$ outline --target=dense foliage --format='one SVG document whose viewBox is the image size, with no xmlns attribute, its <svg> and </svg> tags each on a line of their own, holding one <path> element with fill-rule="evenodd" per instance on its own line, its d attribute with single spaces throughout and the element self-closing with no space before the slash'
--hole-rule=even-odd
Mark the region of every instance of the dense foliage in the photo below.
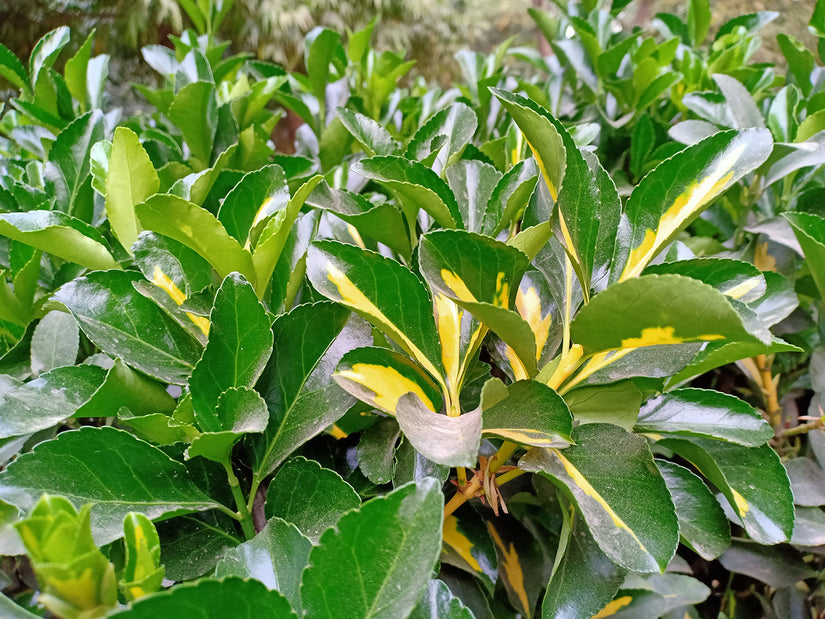
<svg viewBox="0 0 825 619">
<path fill-rule="evenodd" d="M 2 616 L 117 617 L 510 617 L 811 616 L 822 611 L 825 480 L 823 300 L 825 296 L 825 123 L 825 1 L 817 2 L 809 27 L 821 40 L 815 53 L 787 34 L 778 36 L 790 70 L 751 62 L 760 30 L 776 13 L 745 14 L 722 25 L 711 40 L 708 0 L 691 0 L 686 23 L 669 13 L 657 16 L 657 33 L 621 31 L 612 10 L 592 1 L 572 2 L 562 15 L 531 12 L 554 54 L 502 44 L 493 54 L 458 53 L 464 81 L 448 89 L 397 85 L 411 66 L 400 53 L 376 52 L 370 44 L 376 24 L 346 36 L 318 27 L 306 39 L 303 72 L 228 52 L 213 36 L 231 5 L 207 0 L 179 1 L 197 28 L 142 52 L 160 82 L 135 87 L 154 112 L 127 119 L 106 104 L 107 56 L 95 54 L 92 36 L 56 70 L 71 33 L 60 27 L 38 41 L 27 64 L 0 45 L 0 74 L 18 89 L 0 119 L 0 553 L 5 554 Z M 272 139 L 287 111 L 300 121 L 290 153 L 276 152 Z"/>
</svg>

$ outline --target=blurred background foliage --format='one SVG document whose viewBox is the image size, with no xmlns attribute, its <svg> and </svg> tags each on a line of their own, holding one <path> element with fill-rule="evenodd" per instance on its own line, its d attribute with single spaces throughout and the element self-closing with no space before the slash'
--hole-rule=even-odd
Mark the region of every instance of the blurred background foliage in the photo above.
<svg viewBox="0 0 825 619">
<path fill-rule="evenodd" d="M 526 11 L 530 6 L 552 11 L 555 0 L 236 0 L 217 37 L 231 41 L 233 52 L 247 51 L 293 70 L 301 67 L 304 35 L 319 24 L 342 33 L 362 28 L 376 15 L 381 23 L 372 40 L 377 50 L 403 51 L 418 63 L 409 76 L 423 75 L 429 81 L 449 85 L 460 71 L 453 57 L 456 51 L 468 48 L 486 54 L 508 37 L 516 36 L 515 45 L 540 45 L 541 38 Z M 141 46 L 153 43 L 169 45 L 168 36 L 192 25 L 176 0 L 0 0 L 0 41 L 21 57 L 26 58 L 40 35 L 65 24 L 80 35 L 73 40 L 80 43 L 88 32 L 96 28 L 96 52 L 111 54 L 109 95 L 129 107 L 129 84 L 120 77 L 143 78 L 151 74 L 138 52 Z M 711 0 L 714 27 L 745 11 L 778 10 L 781 16 L 764 30 L 758 61 L 784 62 L 774 36 L 780 32 L 790 33 L 815 48 L 813 37 L 806 29 L 807 21 L 815 0 L 750 0 L 745 8 L 740 0 Z M 684 0 L 633 0 L 619 18 L 628 27 L 649 27 L 656 12 L 686 13 Z"/>
</svg>

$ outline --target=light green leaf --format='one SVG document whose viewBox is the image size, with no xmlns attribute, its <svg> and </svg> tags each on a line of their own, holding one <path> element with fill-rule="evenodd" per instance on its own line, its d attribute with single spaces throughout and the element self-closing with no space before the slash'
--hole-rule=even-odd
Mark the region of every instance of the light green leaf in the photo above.
<svg viewBox="0 0 825 619">
<path fill-rule="evenodd" d="M 62 433 L 55 439 L 41 443 L 35 449 L 12 462 L 0 475 L 0 499 L 26 510 L 31 509 L 43 493 L 62 495 L 78 507 L 92 502 L 92 531 L 97 544 L 105 544 L 121 537 L 123 518 L 130 512 L 139 512 L 154 520 L 176 514 L 222 507 L 206 495 L 192 482 L 183 465 L 173 460 L 161 451 L 123 431 L 108 427 L 97 428 L 87 427 Z M 150 488 L 144 483 L 148 478 L 154 480 Z"/>
<path fill-rule="evenodd" d="M 746 303 L 759 299 L 768 290 L 764 274 L 751 264 L 743 261 L 724 258 L 709 257 L 662 263 L 645 268 L 645 274 L 678 274 L 702 281 L 712 286 L 730 298 Z"/>
<path fill-rule="evenodd" d="M 0 234 L 9 238 L 26 244 L 41 250 L 61 259 L 78 264 L 89 269 L 119 269 L 120 265 L 112 256 L 102 236 L 97 230 L 80 220 L 57 211 L 33 210 L 28 212 L 12 213 L 0 213 Z"/>
<path fill-rule="evenodd" d="M 390 418 L 379 419 L 373 426 L 365 430 L 362 434 L 357 447 L 356 455 L 360 471 L 372 482 L 379 485 L 389 483 L 393 478 L 395 462 L 394 458 L 396 446 L 400 435 L 400 429 L 397 422 Z"/>
<path fill-rule="evenodd" d="M 387 130 L 374 120 L 357 112 L 340 107 L 337 109 L 338 117 L 345 127 L 362 146 L 368 157 L 392 155 L 399 154 L 401 146 L 391 135 Z"/>
<path fill-rule="evenodd" d="M 432 167 L 438 175 L 457 158 L 475 134 L 478 124 L 476 115 L 471 108 L 463 103 L 456 102 L 432 115 L 416 133 L 409 142 L 405 156 L 408 160 L 421 161 L 424 165 Z"/>
<path fill-rule="evenodd" d="M 258 393 L 247 387 L 229 387 L 219 397 L 214 413 L 214 419 L 218 420 L 220 429 L 205 432 L 193 438 L 185 454 L 187 459 L 202 456 L 219 463 L 230 463 L 232 446 L 243 434 L 264 432 L 269 418 L 266 404 Z"/>
<path fill-rule="evenodd" d="M 801 212 L 790 212 L 783 215 L 791 225 L 803 251 L 812 276 L 820 293 L 821 298 L 825 299 L 825 219 L 814 214 Z"/>
<path fill-rule="evenodd" d="M 430 580 L 423 597 L 409 616 L 409 619 L 473 619 L 474 615 L 462 602 L 459 598 L 452 593 L 447 585 L 442 580 Z"/>
<path fill-rule="evenodd" d="M 334 619 L 404 616 L 411 612 L 424 593 L 441 547 L 443 504 L 440 482 L 429 478 L 419 482 L 413 482 L 366 503 L 359 509 L 343 516 L 334 528 L 325 532 L 310 554 L 309 567 L 304 571 L 301 592 L 305 612 L 312 617 L 329 617 Z"/>
<path fill-rule="evenodd" d="M 507 396 L 483 411 L 483 434 L 498 436 L 521 444 L 547 448 L 552 447 L 564 447 L 570 444 L 573 419 L 565 401 L 553 390 L 542 383 L 532 380 L 522 380 L 509 385 Z"/>
<path fill-rule="evenodd" d="M 124 520 L 124 545 L 125 555 L 122 582 L 123 589 L 128 599 L 133 600 L 156 591 L 161 588 L 164 575 L 164 569 L 160 564 L 161 549 L 158 534 L 151 520 L 143 514 L 137 513 L 128 513 Z"/>
<path fill-rule="evenodd" d="M 136 217 L 135 206 L 145 201 L 159 190 L 159 179 L 150 159 L 136 134 L 126 127 L 118 127 L 115 131 L 109 156 L 105 187 L 106 193 L 106 210 L 113 233 L 124 248 L 129 252 L 141 229 L 139 221 Z"/>
<path fill-rule="evenodd" d="M 192 156 L 197 162 L 198 169 L 208 168 L 212 161 L 212 154 L 218 121 L 218 103 L 215 85 L 209 82 L 197 81 L 186 85 L 176 94 L 168 112 L 169 119 L 177 125 L 190 149 Z"/>
<path fill-rule="evenodd" d="M 225 197 L 218 213 L 218 219 L 224 226 L 229 234 L 242 244 L 247 243 L 254 228 L 261 222 L 286 206 L 289 201 L 289 191 L 286 177 L 282 168 L 277 165 L 269 165 L 244 175 Z"/>
<path fill-rule="evenodd" d="M 636 422 L 642 400 L 642 394 L 637 386 L 629 379 L 609 384 L 578 387 L 565 394 L 564 398 L 576 422 L 580 424 L 595 423 L 611 423 L 631 432 Z"/>
<path fill-rule="evenodd" d="M 565 449 L 532 449 L 518 462 L 521 469 L 551 477 L 571 496 L 581 512 L 597 544 L 611 560 L 629 569 L 642 572 L 662 571 L 670 561 L 678 544 L 678 527 L 676 515 L 665 482 L 655 469 L 651 453 L 643 438 L 608 424 L 587 424 L 574 429 L 572 437 L 576 444 Z"/>
</svg>

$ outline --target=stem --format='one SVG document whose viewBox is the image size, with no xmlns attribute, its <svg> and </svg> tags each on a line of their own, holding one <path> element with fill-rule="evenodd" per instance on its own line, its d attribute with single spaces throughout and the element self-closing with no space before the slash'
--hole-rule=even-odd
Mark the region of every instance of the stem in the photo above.
<svg viewBox="0 0 825 619">
<path fill-rule="evenodd" d="M 825 427 L 825 418 L 818 418 L 803 424 L 801 424 L 791 428 L 782 431 L 781 436 L 784 437 L 795 436 L 807 433 L 807 432 Z"/>
<path fill-rule="evenodd" d="M 519 447 L 519 445 L 513 441 L 505 440 L 497 451 L 488 462 L 488 469 L 491 474 L 494 474 L 510 457 Z"/>
<path fill-rule="evenodd" d="M 228 480 L 238 512 L 239 519 L 244 535 L 247 540 L 252 539 L 255 535 L 254 525 L 245 499 L 238 480 L 232 469 L 231 463 L 228 460 L 223 463 L 226 471 Z M 256 494 L 252 493 L 253 501 Z"/>
<path fill-rule="evenodd" d="M 500 486 L 520 476 L 527 472 L 517 468 L 509 471 L 503 474 L 496 478 L 496 485 Z"/>
<path fill-rule="evenodd" d="M 781 416 L 782 412 L 778 399 L 776 388 L 771 369 L 772 361 L 765 354 L 755 356 L 755 362 L 759 372 L 759 376 L 769 422 L 777 433 L 781 428 L 782 420 Z"/>
<path fill-rule="evenodd" d="M 463 467 L 457 467 L 456 471 L 458 480 L 458 487 L 463 488 L 467 483 L 466 469 Z"/>
<path fill-rule="evenodd" d="M 482 481 L 479 475 L 473 477 L 469 484 L 459 486 L 459 490 L 456 493 L 448 502 L 445 506 L 444 513 L 445 518 L 451 514 L 467 501 L 473 498 L 482 487 Z M 505 441 L 494 455 L 489 461 L 488 465 L 488 469 L 492 474 L 499 469 L 519 446 L 518 444 L 511 441 Z M 501 476 L 500 480 L 506 478 L 505 482 L 518 476 L 513 474 L 513 470 Z M 521 474 L 523 471 L 513 469 Z"/>
<path fill-rule="evenodd" d="M 475 496 L 476 492 L 481 489 L 481 482 L 478 477 L 474 477 L 469 484 L 455 494 L 445 506 L 444 511 L 444 516 L 445 518 L 451 514 L 468 500 Z"/>
</svg>

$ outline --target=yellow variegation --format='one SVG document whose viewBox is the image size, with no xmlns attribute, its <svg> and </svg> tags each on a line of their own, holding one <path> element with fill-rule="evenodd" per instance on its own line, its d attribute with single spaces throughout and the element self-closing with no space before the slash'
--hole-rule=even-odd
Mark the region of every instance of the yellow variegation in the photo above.
<svg viewBox="0 0 825 619">
<path fill-rule="evenodd" d="M 475 545 L 458 528 L 458 520 L 452 513 L 444 519 L 443 530 L 443 543 L 451 549 L 471 568 L 477 572 L 481 573 L 482 569 L 479 563 L 472 553 L 472 549 Z"/>
<path fill-rule="evenodd" d="M 152 283 L 164 290 L 179 307 L 186 301 L 187 297 L 167 275 L 163 272 L 159 266 L 155 266 L 153 276 Z M 204 317 L 195 315 L 189 312 L 185 312 L 188 318 L 208 337 L 210 324 L 208 319 Z"/>
<path fill-rule="evenodd" d="M 516 549 L 512 543 L 506 544 L 492 524 L 488 521 L 487 526 L 488 530 L 498 550 L 500 575 L 506 580 L 510 588 L 516 595 L 522 607 L 523 611 L 527 617 L 532 616 L 532 609 L 526 589 L 524 574 Z"/>
<path fill-rule="evenodd" d="M 340 370 L 336 373 L 336 378 L 346 380 L 365 388 L 372 393 L 371 403 L 385 412 L 395 415 L 398 401 L 404 394 L 412 392 L 418 396 L 421 400 L 431 411 L 436 412 L 432 402 L 418 384 L 392 367 L 362 363 L 355 363 L 350 369 Z"/>
<path fill-rule="evenodd" d="M 735 176 L 735 168 L 748 145 L 742 142 L 719 159 L 712 170 L 702 179 L 695 182 L 682 193 L 660 218 L 656 230 L 647 230 L 641 244 L 631 250 L 619 281 L 639 276 L 650 261 L 672 237 L 682 227 L 705 205 L 727 188 Z"/>
<path fill-rule="evenodd" d="M 592 619 L 601 619 L 615 615 L 619 611 L 623 608 L 627 607 L 633 600 L 632 596 L 622 596 L 614 600 L 607 604 L 604 609 L 592 617 Z"/>
</svg>

